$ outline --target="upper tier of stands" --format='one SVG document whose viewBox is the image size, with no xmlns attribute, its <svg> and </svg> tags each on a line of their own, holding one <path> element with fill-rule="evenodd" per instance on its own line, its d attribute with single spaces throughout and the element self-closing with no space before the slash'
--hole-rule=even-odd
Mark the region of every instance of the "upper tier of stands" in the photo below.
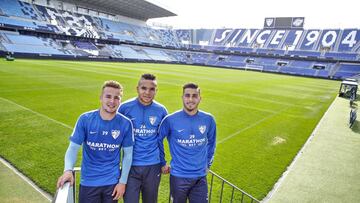
<svg viewBox="0 0 360 203">
<path fill-rule="evenodd" d="M 34 9 L 31 4 L 27 3 L 28 2 L 9 0 L 0 0 L 1 10 L 3 14 L 10 16 L 14 16 L 31 19 L 36 20 L 43 20 L 39 15 Z"/>
<path fill-rule="evenodd" d="M 103 17 L 96 17 L 91 15 L 61 10 L 46 6 L 31 4 L 17 0 L 0 0 L 0 29 L 13 30 L 0 32 L 0 51 L 48 55 L 77 56 L 97 56 L 136 60 L 149 60 L 220 66 L 234 68 L 242 68 L 301 75 L 331 78 L 341 78 L 359 74 L 360 30 L 356 29 L 297 30 L 265 29 L 181 29 L 177 30 L 167 29 L 155 29 L 142 24 L 136 24 L 132 22 L 114 20 Z M 23 31 L 29 31 L 41 33 L 42 38 L 36 36 L 22 35 Z M 96 40 L 103 40 L 102 44 L 98 45 Z M 57 38 L 48 34 L 56 34 Z M 72 37 L 66 40 L 66 36 Z"/>
<path fill-rule="evenodd" d="M 188 47 L 188 44 L 203 45 L 215 49 L 224 49 L 228 47 L 238 47 L 246 51 L 254 49 L 254 47 L 258 53 L 271 51 L 280 53 L 289 52 L 284 54 L 315 57 L 332 58 L 355 60 L 359 58 L 358 53 L 360 50 L 360 30 L 356 29 L 310 30 L 250 29 L 185 29 L 175 30 L 165 29 L 159 30 L 148 27 L 145 24 L 141 25 L 111 20 L 103 17 L 97 17 L 68 11 L 64 11 L 53 8 L 40 5 L 34 5 L 17 0 L 0 0 L 1 6 L 1 10 L 0 15 L 6 16 L 0 19 L 0 22 L 3 26 L 12 25 L 29 28 L 40 31 L 49 31 L 72 36 L 100 39 L 107 39 L 125 41 L 136 43 L 153 44 L 174 47 Z M 9 22 L 9 16 L 12 16 L 11 21 L 14 23 Z"/>
</svg>

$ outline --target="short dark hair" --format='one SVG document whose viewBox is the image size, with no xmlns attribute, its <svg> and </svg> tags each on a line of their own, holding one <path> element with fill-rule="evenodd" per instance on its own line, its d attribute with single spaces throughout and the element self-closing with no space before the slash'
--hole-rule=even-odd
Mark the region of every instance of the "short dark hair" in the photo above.
<svg viewBox="0 0 360 203">
<path fill-rule="evenodd" d="M 152 74 L 148 73 L 144 73 L 146 74 L 141 75 L 140 81 L 142 79 L 149 80 L 153 80 L 151 81 L 156 80 L 156 76 Z"/>
<path fill-rule="evenodd" d="M 111 87 L 113 88 L 120 89 L 120 93 L 121 91 L 122 93 L 123 89 L 122 85 L 118 82 L 113 80 L 107 80 L 109 81 L 105 81 L 102 87 L 102 91 L 103 90 L 107 87 Z"/>
<path fill-rule="evenodd" d="M 185 89 L 189 88 L 193 89 L 197 89 L 199 92 L 200 94 L 200 89 L 198 85 L 195 83 L 189 82 L 191 83 L 187 83 L 183 85 L 183 94 L 185 90 Z"/>
</svg>

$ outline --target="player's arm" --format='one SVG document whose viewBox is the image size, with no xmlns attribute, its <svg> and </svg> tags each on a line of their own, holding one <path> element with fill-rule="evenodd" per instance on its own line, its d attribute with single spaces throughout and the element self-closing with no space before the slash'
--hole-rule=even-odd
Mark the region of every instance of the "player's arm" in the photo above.
<svg viewBox="0 0 360 203">
<path fill-rule="evenodd" d="M 115 187 L 113 191 L 112 196 L 114 197 L 113 200 L 118 200 L 123 197 L 124 193 L 125 193 L 126 185 L 128 177 L 132 162 L 133 146 L 129 146 L 131 147 L 124 147 L 123 150 L 123 158 L 122 165 L 121 176 L 118 183 Z"/>
<path fill-rule="evenodd" d="M 167 117 L 165 117 L 162 121 L 159 127 L 158 134 L 158 143 L 160 158 L 160 163 L 161 167 L 167 166 L 166 165 L 165 154 L 164 150 L 164 146 L 163 142 L 164 138 L 168 136 L 170 131 Z"/>
<path fill-rule="evenodd" d="M 74 178 L 72 172 L 73 169 L 77 159 L 77 155 L 80 148 L 85 138 L 85 134 L 84 121 L 85 117 L 83 115 L 81 116 L 80 116 L 70 137 L 70 143 L 67 150 L 65 154 L 65 162 L 64 171 L 63 175 L 59 177 L 57 184 L 57 188 L 61 187 L 65 184 L 64 183 L 69 181 L 72 186 L 74 182 Z"/>
<path fill-rule="evenodd" d="M 71 141 L 66 152 L 65 157 L 65 164 L 63 176 L 59 177 L 57 184 L 57 188 L 61 187 L 63 186 L 65 182 L 70 182 L 70 183 L 72 186 L 74 182 L 74 178 L 72 172 L 77 159 L 77 155 L 79 150 L 81 146 Z"/>
<path fill-rule="evenodd" d="M 118 183 L 115 187 L 112 194 L 113 198 L 113 200 L 118 200 L 123 197 L 124 193 L 125 193 L 126 185 L 128 178 L 129 172 L 132 164 L 133 148 L 134 142 L 133 127 L 131 122 L 129 119 L 129 124 L 123 143 L 123 149 L 122 147 L 123 153 L 122 168 L 121 172 L 121 176 Z"/>
<path fill-rule="evenodd" d="M 129 172 L 131 167 L 133 154 L 133 146 L 129 146 L 131 147 L 124 147 L 123 150 L 123 158 L 122 165 L 121 176 L 119 180 L 119 183 L 124 184 L 128 183 L 127 182 Z"/>
<path fill-rule="evenodd" d="M 214 118 L 213 119 L 212 117 L 211 122 L 208 135 L 208 139 L 207 152 L 208 152 L 207 157 L 207 165 L 208 169 L 210 168 L 213 162 L 216 145 L 216 124 Z"/>
</svg>

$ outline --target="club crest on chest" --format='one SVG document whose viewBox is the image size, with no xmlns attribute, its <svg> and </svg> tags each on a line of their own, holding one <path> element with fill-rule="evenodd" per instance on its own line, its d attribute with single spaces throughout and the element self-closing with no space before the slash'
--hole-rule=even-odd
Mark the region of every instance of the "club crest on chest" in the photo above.
<svg viewBox="0 0 360 203">
<path fill-rule="evenodd" d="M 119 137 L 120 135 L 120 130 L 112 130 L 111 133 L 112 137 L 115 139 Z"/>
<path fill-rule="evenodd" d="M 154 125 L 157 119 L 157 117 L 155 116 L 149 116 L 149 121 L 151 125 Z"/>
<path fill-rule="evenodd" d="M 200 125 L 199 128 L 200 133 L 203 134 L 204 134 L 204 133 L 206 130 L 206 125 Z"/>
</svg>

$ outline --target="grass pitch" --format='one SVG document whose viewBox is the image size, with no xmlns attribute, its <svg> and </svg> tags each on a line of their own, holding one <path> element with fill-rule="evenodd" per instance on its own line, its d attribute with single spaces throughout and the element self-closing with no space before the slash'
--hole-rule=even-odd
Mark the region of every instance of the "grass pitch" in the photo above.
<svg viewBox="0 0 360 203">
<path fill-rule="evenodd" d="M 136 96 L 135 88 L 141 73 L 154 73 L 158 79 L 159 89 L 156 100 L 165 105 L 170 112 L 180 109 L 182 105 L 181 96 L 183 83 L 191 81 L 198 83 L 201 88 L 202 101 L 200 105 L 201 109 L 210 112 L 215 116 L 218 129 L 216 154 L 212 170 L 260 200 L 264 197 L 285 170 L 313 130 L 337 93 L 339 82 L 325 80 L 255 72 L 193 66 L 161 64 L 90 62 L 83 62 L 44 60 L 17 60 L 13 62 L 0 61 L 0 122 L 0 155 L 6 159 L 40 186 L 50 193 L 54 193 L 57 177 L 62 174 L 64 154 L 68 145 L 68 138 L 78 117 L 82 113 L 99 107 L 99 96 L 102 83 L 110 79 L 119 81 L 125 88 L 124 100 Z M 168 188 L 166 181 L 161 184 L 160 203 L 168 197 Z M 78 166 L 82 157 L 79 153 Z"/>
<path fill-rule="evenodd" d="M 4 203 L 20 203 L 24 202 L 29 203 L 49 203 L 49 200 L 47 199 L 39 193 L 37 192 L 33 192 L 35 191 L 33 187 L 32 187 L 11 170 L 5 165 L 0 161 L 0 194 L 1 202 Z"/>
</svg>

